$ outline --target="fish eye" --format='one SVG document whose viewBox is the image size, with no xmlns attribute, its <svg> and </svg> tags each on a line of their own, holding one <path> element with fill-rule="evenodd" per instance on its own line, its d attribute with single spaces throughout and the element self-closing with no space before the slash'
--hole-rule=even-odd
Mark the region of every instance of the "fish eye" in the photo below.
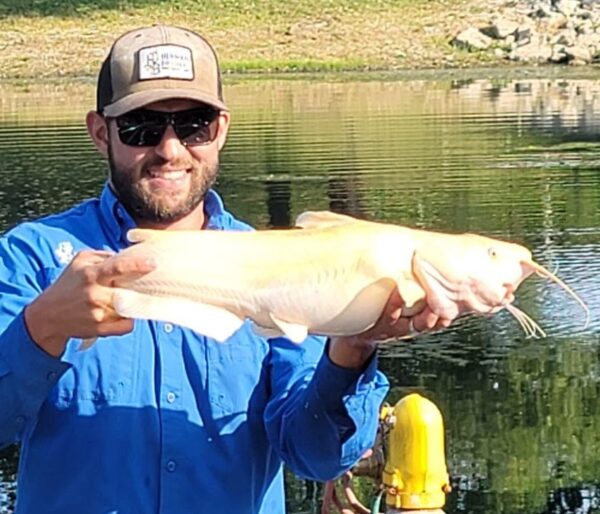
<svg viewBox="0 0 600 514">
<path fill-rule="evenodd" d="M 491 248 L 488 248 L 488 253 L 489 257 L 494 258 L 498 257 L 497 256 L 497 253 L 495 249 L 493 247 L 489 247 Z"/>
</svg>

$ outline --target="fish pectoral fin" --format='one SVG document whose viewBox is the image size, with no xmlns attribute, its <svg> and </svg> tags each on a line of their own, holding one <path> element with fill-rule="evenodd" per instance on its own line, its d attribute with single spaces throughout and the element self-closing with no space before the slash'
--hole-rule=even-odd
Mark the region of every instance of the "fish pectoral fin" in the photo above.
<svg viewBox="0 0 600 514">
<path fill-rule="evenodd" d="M 301 343 L 308 335 L 308 329 L 306 326 L 292 323 L 284 321 L 278 318 L 274 314 L 269 314 L 270 318 L 273 322 L 281 331 L 288 339 L 295 343 Z"/>
<path fill-rule="evenodd" d="M 269 338 L 275 338 L 285 336 L 284 332 L 277 328 L 267 327 L 260 325 L 256 323 L 252 323 L 252 328 L 254 333 L 262 337 Z"/>
<path fill-rule="evenodd" d="M 117 313 L 125 318 L 143 319 L 174 323 L 190 329 L 221 342 L 226 340 L 243 325 L 243 320 L 235 314 L 223 308 L 207 304 L 198 303 L 184 298 L 166 297 L 157 297 L 126 289 L 116 289 L 113 298 L 113 305 Z"/>
<path fill-rule="evenodd" d="M 306 211 L 298 216 L 295 221 L 295 226 L 301 228 L 307 229 L 308 228 L 321 228 L 329 226 L 333 226 L 360 221 L 352 217 L 328 211 Z"/>
<path fill-rule="evenodd" d="M 397 281 L 397 287 L 404 304 L 402 310 L 402 316 L 411 316 L 417 313 L 423 308 L 426 301 L 426 291 L 413 279 L 408 279 L 404 277 L 400 277 Z"/>
</svg>

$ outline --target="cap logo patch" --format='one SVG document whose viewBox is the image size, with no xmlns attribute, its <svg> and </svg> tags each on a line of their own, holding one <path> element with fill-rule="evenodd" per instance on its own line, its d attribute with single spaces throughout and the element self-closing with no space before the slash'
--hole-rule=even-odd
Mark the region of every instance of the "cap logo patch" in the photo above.
<svg viewBox="0 0 600 514">
<path fill-rule="evenodd" d="M 185 47 L 174 45 L 158 45 L 139 50 L 139 80 L 145 80 L 167 78 L 190 80 L 194 80 L 194 74 L 192 57 L 192 53 L 190 49 Z"/>
</svg>

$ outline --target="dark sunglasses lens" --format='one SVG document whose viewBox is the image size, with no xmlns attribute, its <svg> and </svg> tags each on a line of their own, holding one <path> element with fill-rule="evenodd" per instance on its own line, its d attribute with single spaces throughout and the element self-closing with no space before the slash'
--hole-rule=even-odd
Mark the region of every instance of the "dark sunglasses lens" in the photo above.
<svg viewBox="0 0 600 514">
<path fill-rule="evenodd" d="M 142 109 L 130 112 L 117 118 L 117 125 L 119 137 L 122 143 L 131 146 L 155 146 L 159 144 L 166 130 L 167 125 L 171 123 L 178 138 L 186 145 L 190 146 L 207 144 L 213 141 L 217 135 L 219 111 L 205 107 L 172 113 L 166 113 Z"/>
<path fill-rule="evenodd" d="M 119 137 L 122 143 L 131 146 L 155 146 L 159 144 L 164 134 L 167 124 L 165 117 L 155 116 L 151 113 L 140 111 L 133 111 L 117 118 L 117 126 Z"/>
<path fill-rule="evenodd" d="M 217 134 L 218 126 L 217 119 L 218 121 L 219 112 L 213 109 L 201 108 L 176 113 L 175 118 L 174 128 L 177 135 L 183 143 L 189 146 L 208 144 L 214 140 Z"/>
</svg>

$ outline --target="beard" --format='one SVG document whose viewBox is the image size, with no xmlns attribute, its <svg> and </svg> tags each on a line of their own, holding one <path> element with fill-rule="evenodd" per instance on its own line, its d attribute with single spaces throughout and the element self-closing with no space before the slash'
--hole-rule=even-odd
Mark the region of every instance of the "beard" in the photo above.
<svg viewBox="0 0 600 514">
<path fill-rule="evenodd" d="M 203 201 L 208 191 L 214 184 L 219 174 L 219 162 L 205 163 L 194 162 L 192 166 L 189 188 L 186 195 L 178 199 L 179 194 L 175 193 L 152 191 L 144 179 L 145 170 L 153 166 L 159 166 L 166 163 L 160 157 L 144 161 L 138 165 L 127 168 L 117 166 L 112 151 L 112 147 L 109 142 L 108 152 L 109 180 L 117 197 L 131 216 L 137 223 L 146 222 L 157 224 L 168 224 L 173 223 L 185 217 L 196 209 Z M 189 164 L 183 168 L 189 168 Z"/>
</svg>

